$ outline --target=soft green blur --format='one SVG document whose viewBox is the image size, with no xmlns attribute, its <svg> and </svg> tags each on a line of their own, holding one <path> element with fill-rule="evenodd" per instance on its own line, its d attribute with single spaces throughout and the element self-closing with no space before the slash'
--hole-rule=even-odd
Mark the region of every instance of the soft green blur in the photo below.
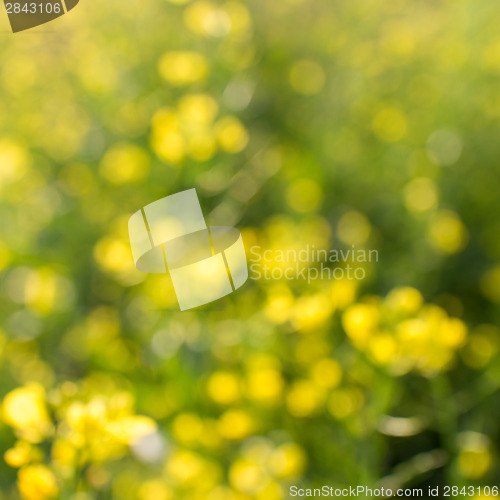
<svg viewBox="0 0 500 500">
<path fill-rule="evenodd" d="M 40 28 L 12 35 L 5 14 L 0 17 L 0 379 L 2 402 L 0 432 L 0 499 L 51 500 L 275 500 L 289 498 L 290 484 L 305 488 L 358 486 L 408 488 L 499 485 L 500 353 L 500 221 L 498 214 L 500 131 L 500 10 L 496 0 L 366 1 L 292 0 L 212 3 L 204 0 L 83 0 L 72 12 Z M 159 198 L 195 187 L 209 224 L 234 226 L 242 231 L 252 276 L 238 292 L 200 308 L 180 313 L 169 275 L 146 275 L 134 269 L 126 225 L 131 214 Z M 281 251 L 306 249 L 375 250 L 379 260 L 360 264 L 365 279 L 279 279 L 288 264 L 277 257 Z M 272 279 L 255 279 L 266 264 Z"/>
</svg>

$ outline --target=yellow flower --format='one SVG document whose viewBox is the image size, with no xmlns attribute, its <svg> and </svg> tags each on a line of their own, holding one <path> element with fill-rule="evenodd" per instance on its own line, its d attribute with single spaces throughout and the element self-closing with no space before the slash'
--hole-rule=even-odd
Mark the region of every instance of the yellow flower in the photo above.
<svg viewBox="0 0 500 500">
<path fill-rule="evenodd" d="M 270 405 L 274 405 L 279 404 L 281 395 L 283 390 L 284 382 L 280 372 L 273 368 L 262 367 L 251 371 L 247 377 L 247 394 L 248 398 L 258 402 Z"/>
<path fill-rule="evenodd" d="M 462 449 L 458 457 L 458 467 L 464 478 L 471 479 L 478 479 L 484 476 L 490 469 L 493 463 L 493 458 L 490 451 L 488 438 L 484 435 L 474 432 L 466 432 L 459 436 L 459 440 L 462 446 Z"/>
<path fill-rule="evenodd" d="M 358 389 L 353 388 L 351 389 L 338 389 L 332 392 L 328 402 L 328 410 L 332 416 L 338 419 L 345 419 L 357 411 L 362 407 L 364 399 L 362 392 Z"/>
<path fill-rule="evenodd" d="M 249 141 L 249 136 L 247 131 L 241 122 L 235 117 L 231 116 L 227 116 L 222 118 L 216 123 L 215 128 L 216 133 L 219 144 L 222 150 L 231 153 L 238 153 L 246 147 Z"/>
<path fill-rule="evenodd" d="M 448 254 L 453 254 L 462 250 L 466 245 L 468 241 L 468 233 L 467 229 L 457 214 L 448 210 L 442 210 L 432 218 L 429 232 L 429 236 L 432 244 L 442 252 Z"/>
<path fill-rule="evenodd" d="M 100 174 L 107 180 L 114 184 L 124 184 L 134 182 L 145 178 L 149 172 L 150 166 L 150 159 L 147 153 L 141 148 L 132 144 L 124 143 L 119 143 L 110 148 L 106 153 L 103 158 L 100 165 Z"/>
<path fill-rule="evenodd" d="M 208 393 L 212 400 L 220 404 L 228 405 L 237 402 L 240 398 L 241 393 L 240 386 L 240 380 L 236 374 L 229 372 L 220 371 L 211 375 L 209 379 L 208 378 L 207 389 Z"/>
<path fill-rule="evenodd" d="M 287 190 L 286 195 L 287 203 L 291 208 L 300 213 L 304 213 L 313 212 L 321 206 L 323 199 L 323 192 L 318 183 L 310 179 L 299 179 L 291 183 Z"/>
<path fill-rule="evenodd" d="M 387 296 L 385 301 L 387 306 L 398 313 L 409 314 L 416 313 L 423 303 L 423 298 L 420 292 L 414 288 L 409 287 L 394 288 Z"/>
<path fill-rule="evenodd" d="M 368 239 L 371 233 L 371 226 L 369 221 L 362 213 L 355 211 L 349 211 L 340 218 L 337 229 L 340 240 L 348 245 L 359 245 L 365 243 Z"/>
<path fill-rule="evenodd" d="M 263 487 L 267 482 L 269 478 L 265 471 L 261 465 L 247 459 L 239 458 L 230 466 L 229 475 L 230 484 L 237 490 L 250 495 L 255 493 Z"/>
<path fill-rule="evenodd" d="M 174 420 L 172 426 L 172 434 L 179 443 L 187 445 L 195 445 L 202 436 L 204 431 L 204 427 L 202 419 L 197 415 L 190 413 L 185 413 L 177 416 Z"/>
<path fill-rule="evenodd" d="M 218 428 L 221 436 L 227 439 L 239 441 L 249 436 L 252 432 L 254 428 L 254 423 L 252 418 L 244 410 L 232 409 L 224 413 L 221 417 Z"/>
<path fill-rule="evenodd" d="M 332 312 L 332 304 L 324 294 L 317 294 L 309 296 L 304 296 L 296 301 L 292 313 L 292 325 L 299 330 L 310 331 L 324 324 L 328 319 Z"/>
<path fill-rule="evenodd" d="M 178 52 L 172 51 L 163 55 L 159 62 L 158 68 L 161 76 L 169 83 L 174 86 L 181 86 L 196 82 L 205 78 L 208 72 L 208 65 L 206 60 L 201 54 L 194 52 L 183 51 Z"/>
<path fill-rule="evenodd" d="M 311 377 L 318 386 L 328 388 L 332 388 L 338 386 L 342 377 L 342 369 L 339 364 L 335 360 L 328 358 L 324 358 L 315 363 L 311 370 Z"/>
<path fill-rule="evenodd" d="M 286 400 L 288 409 L 291 415 L 295 417 L 307 417 L 316 412 L 324 400 L 324 395 L 317 386 L 310 381 L 306 380 L 302 380 L 294 382 L 289 391 Z"/>
<path fill-rule="evenodd" d="M 178 107 L 179 117 L 184 126 L 191 128 L 204 127 L 212 124 L 218 112 L 218 105 L 216 100 L 208 94 L 191 94 L 183 97 L 180 101 Z"/>
<path fill-rule="evenodd" d="M 358 348 L 366 346 L 370 337 L 373 333 L 379 322 L 379 311 L 373 304 L 356 304 L 347 308 L 342 317 L 342 324 L 347 334 Z"/>
<path fill-rule="evenodd" d="M 31 444 L 25 441 L 17 441 L 14 446 L 14 447 L 6 451 L 4 455 L 4 459 L 9 466 L 18 468 L 30 464 L 28 463 L 36 462 L 42 459 L 43 455 L 40 449 L 36 448 Z"/>
<path fill-rule="evenodd" d="M 435 184 L 430 178 L 420 177 L 414 179 L 407 184 L 404 190 L 406 207 L 412 212 L 417 213 L 425 212 L 435 207 L 438 201 L 438 196 Z"/>
<path fill-rule="evenodd" d="M 30 383 L 25 386 L 15 389 L 6 395 L 2 405 L 2 412 L 3 420 L 9 425 L 18 431 L 18 434 L 25 439 L 32 442 L 39 442 L 52 431 L 52 426 L 46 406 L 46 402 L 45 391 L 42 386 L 36 383 Z"/>
<path fill-rule="evenodd" d="M 173 500 L 174 497 L 171 489 L 167 485 L 165 481 L 159 480 L 148 480 L 139 488 L 138 497 L 139 500 Z"/>
<path fill-rule="evenodd" d="M 21 494 L 25 500 L 48 500 L 57 497 L 59 490 L 55 477 L 49 468 L 43 465 L 31 465 L 20 469 L 18 476 L 18 487 Z"/>
<path fill-rule="evenodd" d="M 177 114 L 167 108 L 162 108 L 154 115 L 152 125 L 151 146 L 156 153 L 163 161 L 171 163 L 178 163 L 184 159 L 186 146 L 185 141 L 180 129 L 180 123 Z"/>
<path fill-rule="evenodd" d="M 295 443 L 287 443 L 278 447 L 271 455 L 269 463 L 270 468 L 273 474 L 281 478 L 290 477 L 295 477 L 301 475 L 305 468 L 306 462 L 306 455 L 303 449 Z"/>
</svg>

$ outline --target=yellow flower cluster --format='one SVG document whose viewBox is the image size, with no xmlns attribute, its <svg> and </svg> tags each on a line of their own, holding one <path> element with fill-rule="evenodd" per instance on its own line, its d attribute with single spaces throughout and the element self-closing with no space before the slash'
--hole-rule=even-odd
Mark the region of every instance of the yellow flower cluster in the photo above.
<svg viewBox="0 0 500 500">
<path fill-rule="evenodd" d="M 134 400 L 130 393 L 116 388 L 109 393 L 87 388 L 66 381 L 59 387 L 53 390 L 48 397 L 43 387 L 33 382 L 16 389 L 6 395 L 2 403 L 2 420 L 14 429 L 19 440 L 4 455 L 5 461 L 12 467 L 20 468 L 18 475 L 18 485 L 21 495 L 27 500 L 48 500 L 57 496 L 59 489 L 59 483 L 74 477 L 83 466 L 122 458 L 127 452 L 129 447 L 139 442 L 142 438 L 155 432 L 157 424 L 150 418 L 134 414 Z M 36 445 L 47 439 L 51 442 L 51 457 L 45 457 L 41 447 Z M 54 419 L 51 415 L 49 401 L 57 403 Z M 44 463 L 45 459 L 49 461 L 48 465 Z"/>
<path fill-rule="evenodd" d="M 365 352 L 375 364 L 386 366 L 393 375 L 401 375 L 414 370 L 430 377 L 449 367 L 454 360 L 457 349 L 464 345 L 467 339 L 467 327 L 460 319 L 450 318 L 440 306 L 424 304 L 422 296 L 418 290 L 408 287 L 393 289 L 384 300 L 374 297 L 369 297 L 363 302 L 357 303 L 349 307 L 342 316 L 342 325 L 349 338 L 357 348 Z"/>
<path fill-rule="evenodd" d="M 211 159 L 219 150 L 234 154 L 238 153 L 246 147 L 249 139 L 248 132 L 240 121 L 235 116 L 224 116 L 216 120 L 219 109 L 218 105 L 214 98 L 206 93 L 186 95 L 180 99 L 177 109 L 163 108 L 157 111 L 153 118 L 151 138 L 151 146 L 160 159 L 168 163 L 178 164 L 188 157 L 201 162 Z"/>
</svg>

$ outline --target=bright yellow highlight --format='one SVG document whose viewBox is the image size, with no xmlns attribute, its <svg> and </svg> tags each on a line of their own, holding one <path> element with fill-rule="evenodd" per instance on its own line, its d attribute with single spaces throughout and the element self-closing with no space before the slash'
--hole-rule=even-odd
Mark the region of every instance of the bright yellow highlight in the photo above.
<svg viewBox="0 0 500 500">
<path fill-rule="evenodd" d="M 289 413 L 295 417 L 307 417 L 315 413 L 320 407 L 324 400 L 323 394 L 313 382 L 306 380 L 298 380 L 292 385 L 287 395 L 286 401 Z"/>
<path fill-rule="evenodd" d="M 300 476 L 304 471 L 307 460 L 306 454 L 301 447 L 294 443 L 287 443 L 278 447 L 272 454 L 269 461 L 270 468 L 274 475 L 281 478 L 294 477 Z"/>
<path fill-rule="evenodd" d="M 432 219 L 429 231 L 429 237 L 434 246 L 444 253 L 449 254 L 459 253 L 466 245 L 468 241 L 468 231 L 458 215 L 454 212 L 447 210 L 442 210 L 435 215 Z"/>
<path fill-rule="evenodd" d="M 457 350 L 467 342 L 467 328 L 461 320 L 449 317 L 444 310 L 437 306 L 424 304 L 420 292 L 411 288 L 400 288 L 392 291 L 384 301 L 374 301 L 364 304 L 355 304 L 346 309 L 342 317 L 342 324 L 348 336 L 355 346 L 369 355 L 374 363 L 387 367 L 393 375 L 400 375 L 415 370 L 430 378 L 450 366 Z"/>
<path fill-rule="evenodd" d="M 115 145 L 107 151 L 102 160 L 100 166 L 100 173 L 105 179 L 114 184 L 123 184 L 136 182 L 145 178 L 149 172 L 150 166 L 150 160 L 148 154 L 141 148 L 132 144 L 122 143 Z"/>
<path fill-rule="evenodd" d="M 421 307 L 423 303 L 423 298 L 421 294 L 416 288 L 409 287 L 394 288 L 388 295 L 385 300 L 386 303 L 389 308 L 394 311 L 401 314 L 411 314 L 417 312 Z"/>
<path fill-rule="evenodd" d="M 23 147 L 13 140 L 7 139 L 2 139 L 0 142 L 0 189 L 4 186 L 9 184 L 14 181 L 20 179 L 26 172 L 28 168 L 28 157 Z"/>
<path fill-rule="evenodd" d="M 240 380 L 234 373 L 219 371 L 210 376 L 207 383 L 207 391 L 212 400 L 220 404 L 227 405 L 237 402 L 241 398 Z"/>
<path fill-rule="evenodd" d="M 208 71 L 208 64 L 205 58 L 201 54 L 194 52 L 182 51 L 174 52 L 168 52 L 161 57 L 158 66 L 159 72 L 163 79 L 173 86 L 182 86 L 197 82 L 204 79 L 207 75 Z"/>
<path fill-rule="evenodd" d="M 172 425 L 172 433 L 178 442 L 185 445 L 193 445 L 197 443 L 202 436 L 204 429 L 203 421 L 197 415 L 190 413 L 185 413 L 176 417 Z"/>
<path fill-rule="evenodd" d="M 23 387 L 15 389 L 6 395 L 2 404 L 2 415 L 4 422 L 14 428 L 19 436 L 28 441 L 35 443 L 39 442 L 52 431 L 52 424 L 50 420 L 46 405 L 46 398 L 45 391 L 42 386 L 36 383 L 30 383 Z"/>
<path fill-rule="evenodd" d="M 41 460 L 43 456 L 41 450 L 30 443 L 26 441 L 17 441 L 13 447 L 5 452 L 4 457 L 5 461 L 9 466 L 18 468 L 29 464 L 33 462 L 37 462 Z"/>
<path fill-rule="evenodd" d="M 218 429 L 221 436 L 229 440 L 239 441 L 249 436 L 254 431 L 254 424 L 253 420 L 247 412 L 237 409 L 232 409 L 223 414 L 220 419 Z"/>
<path fill-rule="evenodd" d="M 227 116 L 218 121 L 215 126 L 215 130 L 220 148 L 225 151 L 231 153 L 237 153 L 243 150 L 247 145 L 249 141 L 248 132 L 237 118 L 232 116 Z"/>
<path fill-rule="evenodd" d="M 481 434 L 473 432 L 466 432 L 460 436 L 463 445 L 458 457 L 458 468 L 463 477 L 472 480 L 476 480 L 482 477 L 489 471 L 493 464 L 493 458 L 490 450 L 489 441 L 487 437 Z"/>
<path fill-rule="evenodd" d="M 227 116 L 215 121 L 219 108 L 214 98 L 207 94 L 191 94 L 181 98 L 177 110 L 166 108 L 160 109 L 153 117 L 151 141 L 152 148 L 161 159 L 168 163 L 178 164 L 188 157 L 201 162 L 209 161 L 216 153 L 218 149 L 235 155 L 245 148 L 249 140 L 249 135 L 242 123 L 235 117 Z"/>
<path fill-rule="evenodd" d="M 54 475 L 49 468 L 43 465 L 30 465 L 20 470 L 18 476 L 18 487 L 22 497 L 26 500 L 49 500 L 57 497 L 59 493 L 59 489 Z"/>
<path fill-rule="evenodd" d="M 334 388 L 340 384 L 342 377 L 342 369 L 339 363 L 332 359 L 325 358 L 318 361 L 311 369 L 311 378 L 318 386 L 326 388 Z"/>
</svg>

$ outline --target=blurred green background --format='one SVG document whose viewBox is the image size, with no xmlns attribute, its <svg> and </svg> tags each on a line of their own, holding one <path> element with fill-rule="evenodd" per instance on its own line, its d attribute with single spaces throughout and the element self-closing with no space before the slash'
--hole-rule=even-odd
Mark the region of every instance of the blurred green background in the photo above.
<svg viewBox="0 0 500 500">
<path fill-rule="evenodd" d="M 412 488 L 498 485 L 500 354 L 500 221 L 498 215 L 500 128 L 500 8 L 495 0 L 371 0 L 346 2 L 322 0 L 240 1 L 84 0 L 68 15 L 35 30 L 11 35 L 6 14 L 0 18 L 0 318 L 1 422 L 0 499 L 269 500 L 288 498 L 290 485 L 312 487 L 358 485 Z M 248 249 L 355 248 L 377 249 L 380 261 L 366 265 L 365 280 L 251 280 L 235 293 L 207 306 L 180 313 L 168 275 L 146 275 L 134 270 L 126 224 L 132 213 L 156 199 L 195 187 L 209 224 L 238 226 Z"/>
</svg>

